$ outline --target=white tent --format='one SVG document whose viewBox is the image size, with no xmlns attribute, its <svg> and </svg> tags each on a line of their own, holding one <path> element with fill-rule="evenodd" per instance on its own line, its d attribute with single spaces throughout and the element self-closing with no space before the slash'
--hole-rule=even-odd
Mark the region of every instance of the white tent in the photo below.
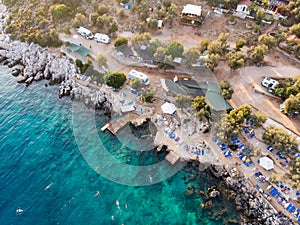
<svg viewBox="0 0 300 225">
<path fill-rule="evenodd" d="M 264 169 L 269 170 L 273 169 L 274 167 L 274 165 L 273 160 L 267 157 L 263 157 L 259 159 L 259 165 L 263 167 Z"/>
<path fill-rule="evenodd" d="M 175 105 L 173 103 L 165 102 L 162 106 L 161 104 L 161 108 L 163 112 L 164 113 L 173 115 L 171 114 L 174 114 L 177 110 L 177 109 Z"/>
</svg>

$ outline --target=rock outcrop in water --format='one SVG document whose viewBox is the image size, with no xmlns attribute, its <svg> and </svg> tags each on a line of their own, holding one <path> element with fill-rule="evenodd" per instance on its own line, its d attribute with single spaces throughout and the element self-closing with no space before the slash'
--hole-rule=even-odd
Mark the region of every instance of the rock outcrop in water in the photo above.
<svg viewBox="0 0 300 225">
<path fill-rule="evenodd" d="M 73 62 L 68 58 L 64 56 L 57 56 L 50 53 L 45 49 L 37 45 L 32 43 L 30 44 L 17 41 L 13 41 L 5 44 L 0 51 L 0 60 L 3 64 L 8 66 L 9 68 L 13 68 L 13 75 L 16 76 L 18 75 L 18 83 L 24 82 L 27 84 L 29 84 L 35 80 L 48 79 L 50 85 L 56 84 L 61 82 L 67 77 L 74 77 L 76 73 L 76 68 Z"/>
<path fill-rule="evenodd" d="M 276 212 L 274 208 L 262 197 L 259 196 L 256 190 L 247 178 L 240 178 L 234 179 L 230 177 L 224 167 L 222 166 L 211 165 L 208 170 L 215 176 L 221 180 L 221 184 L 219 189 L 227 198 L 235 200 L 236 208 L 239 210 L 244 212 L 245 220 L 246 222 L 242 222 L 242 224 L 249 225 L 263 225 L 261 224 L 270 225 L 296 225 L 296 224 L 280 212 Z"/>
<path fill-rule="evenodd" d="M 112 96 L 102 91 L 96 91 L 78 84 L 71 78 L 76 76 L 76 68 L 72 60 L 65 56 L 60 56 L 54 55 L 48 52 L 47 49 L 43 48 L 38 45 L 32 43 L 30 44 L 17 41 L 13 41 L 11 42 L 7 42 L 0 47 L 0 63 L 7 66 L 12 69 L 12 74 L 17 77 L 17 82 L 29 85 L 34 81 L 39 81 L 44 79 L 49 80 L 49 85 L 60 84 L 59 93 L 59 97 L 67 96 L 71 96 L 72 99 L 83 101 L 88 106 L 98 109 L 104 110 L 106 114 L 110 115 L 112 108 Z"/>
</svg>

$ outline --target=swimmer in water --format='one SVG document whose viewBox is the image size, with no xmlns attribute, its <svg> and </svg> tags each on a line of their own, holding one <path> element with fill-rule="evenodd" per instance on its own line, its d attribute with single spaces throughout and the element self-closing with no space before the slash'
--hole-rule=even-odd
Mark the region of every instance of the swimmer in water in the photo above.
<svg viewBox="0 0 300 225">
<path fill-rule="evenodd" d="M 50 183 L 49 185 L 44 188 L 44 190 L 48 190 L 52 185 L 54 183 Z"/>
<path fill-rule="evenodd" d="M 116 205 L 119 206 L 119 204 L 120 204 L 118 200 L 116 200 Z"/>
<path fill-rule="evenodd" d="M 17 209 L 16 212 L 17 213 L 19 214 L 23 212 L 23 210 L 21 209 Z"/>
<path fill-rule="evenodd" d="M 153 176 L 149 176 L 150 183 L 152 183 L 153 182 L 152 177 Z"/>
<path fill-rule="evenodd" d="M 100 192 L 98 190 L 94 195 L 94 197 L 98 197 L 100 194 Z"/>
<path fill-rule="evenodd" d="M 114 221 L 115 217 L 114 219 L 114 216 L 111 216 L 111 220 Z"/>
<path fill-rule="evenodd" d="M 128 205 L 126 203 L 125 206 L 126 210 L 128 207 Z"/>
</svg>

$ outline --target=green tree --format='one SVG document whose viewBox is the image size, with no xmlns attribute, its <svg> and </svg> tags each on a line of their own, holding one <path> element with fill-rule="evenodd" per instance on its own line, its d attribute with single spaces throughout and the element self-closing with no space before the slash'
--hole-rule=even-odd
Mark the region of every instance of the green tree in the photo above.
<svg viewBox="0 0 300 225">
<path fill-rule="evenodd" d="M 51 15 L 54 21 L 55 20 L 61 20 L 67 18 L 70 14 L 69 15 L 70 10 L 69 7 L 68 7 L 64 4 L 56 4 L 51 7 Z"/>
<path fill-rule="evenodd" d="M 142 98 L 146 101 L 144 102 L 152 103 L 152 102 L 154 95 L 154 90 L 152 89 L 148 89 L 142 94 Z"/>
<path fill-rule="evenodd" d="M 231 136 L 236 136 L 240 133 L 241 129 L 239 125 L 240 124 L 235 123 L 235 120 L 227 114 L 225 114 L 216 122 L 215 127 L 215 136 L 224 141 L 227 141 L 231 139 Z"/>
<path fill-rule="evenodd" d="M 201 41 L 200 44 L 200 50 L 202 51 L 207 50 L 209 45 L 211 44 L 211 40 L 207 39 L 205 39 Z"/>
<path fill-rule="evenodd" d="M 224 52 L 225 52 L 227 48 L 229 45 L 228 46 L 229 33 L 221 33 L 218 37 L 217 42 L 219 42 L 223 53 Z"/>
<path fill-rule="evenodd" d="M 245 119 L 249 119 L 251 115 L 252 109 L 252 107 L 246 104 L 245 104 L 236 109 L 230 111 L 229 116 L 233 119 L 235 124 L 240 125 L 243 123 L 244 123 Z"/>
<path fill-rule="evenodd" d="M 266 121 L 268 117 L 265 113 L 261 111 L 259 111 L 255 112 L 252 116 L 251 114 L 251 118 L 253 119 L 254 126 L 259 127 L 261 127 L 264 122 L 265 124 L 265 120 Z"/>
<path fill-rule="evenodd" d="M 300 111 L 300 94 L 299 92 L 296 96 L 292 95 L 290 95 L 290 97 L 286 99 L 284 103 L 285 107 L 284 108 L 284 112 L 289 115 L 294 113 L 298 113 L 299 115 Z"/>
<path fill-rule="evenodd" d="M 72 27 L 79 27 L 84 25 L 87 24 L 87 20 L 86 16 L 80 13 L 77 13 L 74 18 L 72 23 Z"/>
<path fill-rule="evenodd" d="M 209 104 L 207 104 L 206 99 L 204 96 L 198 96 L 194 98 L 192 102 L 192 108 L 195 110 L 198 117 L 201 120 L 204 115 L 206 118 L 210 118 L 211 112 L 211 110 Z"/>
<path fill-rule="evenodd" d="M 298 191 L 300 188 L 300 159 L 299 157 L 294 160 L 290 170 L 292 175 L 292 181 L 293 181 L 292 183 L 293 187 L 297 188 Z"/>
<path fill-rule="evenodd" d="M 168 22 L 171 26 L 173 22 L 176 17 L 178 17 L 178 8 L 176 4 L 172 3 L 171 3 L 169 7 L 166 8 L 166 13 L 167 11 L 166 18 L 166 22 Z"/>
<path fill-rule="evenodd" d="M 265 45 L 269 48 L 267 49 L 271 49 L 275 46 L 276 40 L 274 37 L 267 34 L 263 34 L 259 36 L 258 40 L 258 44 L 263 45 Z"/>
<path fill-rule="evenodd" d="M 295 34 L 296 35 L 300 38 L 300 23 L 296 24 L 295 24 L 290 27 L 290 32 L 291 34 Z"/>
<path fill-rule="evenodd" d="M 287 133 L 284 129 L 275 127 L 276 126 L 270 126 L 264 132 L 262 137 L 264 142 L 268 145 L 273 145 L 274 150 L 275 149 L 279 149 L 283 154 L 287 154 L 294 153 L 295 151 L 299 151 L 297 149 L 297 143 L 295 137 L 292 135 Z"/>
<path fill-rule="evenodd" d="M 153 56 L 157 49 L 157 48 L 162 46 L 162 43 L 157 39 L 153 40 L 155 41 L 150 42 L 149 46 L 147 50 L 148 53 L 152 56 Z"/>
<path fill-rule="evenodd" d="M 221 93 L 224 98 L 224 99 L 229 100 L 227 99 L 231 99 L 232 95 L 234 92 L 234 91 L 229 81 L 225 80 L 224 80 L 220 82 Z"/>
<path fill-rule="evenodd" d="M 99 54 L 96 58 L 96 60 L 97 64 L 101 67 L 107 65 L 107 59 L 103 54 Z"/>
<path fill-rule="evenodd" d="M 138 34 L 134 35 L 134 36 L 131 41 L 132 41 L 133 44 L 136 44 L 145 45 L 149 43 L 151 39 L 151 37 L 150 33 L 146 32 L 144 33 Z"/>
<path fill-rule="evenodd" d="M 119 37 L 115 40 L 114 45 L 116 47 L 118 47 L 124 45 L 128 45 L 128 39 L 125 37 Z"/>
<path fill-rule="evenodd" d="M 209 69 L 210 68 L 213 72 L 216 66 L 217 67 L 219 62 L 220 56 L 221 55 L 215 54 L 209 54 L 207 59 L 205 59 L 205 61 Z"/>
<path fill-rule="evenodd" d="M 139 91 L 141 89 L 142 85 L 142 81 L 141 80 L 137 78 L 134 78 L 130 80 L 130 87 L 137 91 Z"/>
<path fill-rule="evenodd" d="M 109 10 L 105 5 L 101 4 L 101 6 L 100 4 L 97 10 L 97 14 L 100 16 L 101 16 L 108 13 L 109 11 Z"/>
<path fill-rule="evenodd" d="M 189 106 L 191 101 L 191 100 L 190 96 L 183 95 L 181 94 L 177 94 L 175 97 L 175 102 L 177 106 L 181 108 L 185 108 Z"/>
<path fill-rule="evenodd" d="M 246 40 L 242 38 L 239 38 L 236 42 L 235 50 L 237 51 L 241 51 L 239 50 L 244 47 L 246 43 Z"/>
<path fill-rule="evenodd" d="M 221 42 L 217 42 L 219 41 L 211 43 L 210 43 L 208 47 L 207 48 L 208 54 L 210 55 L 212 54 L 217 55 L 221 56 L 219 55 L 223 55 L 223 51 L 222 49 Z"/>
<path fill-rule="evenodd" d="M 116 33 L 114 32 L 118 31 L 118 26 L 116 22 L 112 23 L 112 24 L 109 29 L 108 32 L 111 34 Z"/>
<path fill-rule="evenodd" d="M 184 51 L 184 46 L 180 43 L 176 41 L 171 41 L 167 44 L 166 49 L 166 53 L 167 55 L 171 55 L 173 59 L 174 58 L 177 57 L 181 57 Z"/>
<path fill-rule="evenodd" d="M 264 59 L 264 55 L 266 54 L 268 47 L 265 45 L 260 45 L 256 46 L 251 46 L 251 47 L 248 51 L 249 57 L 253 62 L 253 63 L 257 64 L 262 63 Z"/>
<path fill-rule="evenodd" d="M 266 11 L 262 8 L 258 8 L 255 15 L 255 20 L 257 24 L 260 24 L 265 15 Z"/>
<path fill-rule="evenodd" d="M 160 62 L 164 62 L 164 61 L 166 54 L 166 49 L 162 47 L 158 47 L 156 50 L 155 54 L 154 52 L 154 56 L 156 60 L 156 61 Z"/>
<path fill-rule="evenodd" d="M 119 88 L 124 85 L 124 84 L 126 80 L 126 75 L 123 73 L 119 72 L 115 72 L 111 73 L 112 72 L 108 73 L 104 76 L 104 80 L 106 84 L 107 85 L 116 89 Z"/>
<path fill-rule="evenodd" d="M 195 63 L 196 63 L 196 62 L 200 55 L 200 53 L 195 47 L 191 47 L 193 48 L 189 48 L 185 53 L 184 51 L 184 56 L 186 61 L 186 65 L 189 66 L 190 66 Z"/>
<path fill-rule="evenodd" d="M 244 66 L 245 60 L 245 56 L 242 52 L 238 51 L 237 52 L 233 53 L 235 52 L 230 52 L 227 54 L 228 60 L 228 65 L 231 69 L 233 71 L 238 69 Z"/>
</svg>

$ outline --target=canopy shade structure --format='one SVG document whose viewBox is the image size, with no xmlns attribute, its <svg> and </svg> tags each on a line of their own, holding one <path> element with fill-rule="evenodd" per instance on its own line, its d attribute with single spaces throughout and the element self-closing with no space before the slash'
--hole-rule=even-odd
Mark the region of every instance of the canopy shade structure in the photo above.
<svg viewBox="0 0 300 225">
<path fill-rule="evenodd" d="M 164 113 L 172 115 L 177 111 L 177 109 L 175 105 L 173 103 L 165 102 L 162 106 L 161 104 L 161 108 L 163 112 Z"/>
<path fill-rule="evenodd" d="M 85 57 L 89 54 L 90 54 L 91 51 L 83 46 L 79 46 L 73 43 L 71 43 L 70 46 L 67 47 L 67 49 L 68 49 L 79 54 L 80 56 Z"/>
<path fill-rule="evenodd" d="M 263 157 L 259 159 L 259 165 L 263 167 L 264 169 L 269 170 L 270 170 L 274 168 L 274 165 L 273 160 L 269 159 L 271 158 L 265 157 Z"/>
</svg>

